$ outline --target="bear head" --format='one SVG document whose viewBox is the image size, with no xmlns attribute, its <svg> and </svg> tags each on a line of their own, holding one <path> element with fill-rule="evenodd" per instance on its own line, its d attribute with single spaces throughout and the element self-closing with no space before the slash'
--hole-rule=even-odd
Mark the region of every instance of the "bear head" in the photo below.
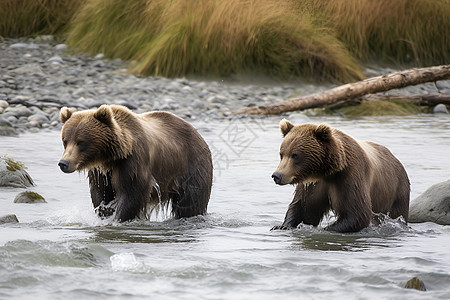
<svg viewBox="0 0 450 300">
<path fill-rule="evenodd" d="M 119 106 L 109 105 L 103 105 L 96 110 L 91 110 L 76 112 L 70 111 L 67 107 L 63 107 L 60 111 L 60 119 L 63 124 L 62 133 L 62 140 L 64 148 L 64 152 L 62 157 L 58 164 L 63 172 L 68 173 L 94 168 L 103 168 L 113 161 L 118 159 L 127 157 L 131 152 L 131 143 L 132 139 L 131 134 L 120 125 L 117 118 L 126 113 L 131 113 L 128 109 Z"/>
<path fill-rule="evenodd" d="M 327 125 L 323 124 L 320 125 L 310 124 L 295 125 L 284 119 L 280 122 L 280 128 L 284 138 L 280 148 L 280 162 L 278 167 L 275 171 L 272 176 L 276 184 L 282 185 L 304 183 L 302 184 L 314 183 L 326 176 L 329 176 L 345 168 L 345 154 L 343 144 L 336 135 L 334 129 Z"/>
</svg>

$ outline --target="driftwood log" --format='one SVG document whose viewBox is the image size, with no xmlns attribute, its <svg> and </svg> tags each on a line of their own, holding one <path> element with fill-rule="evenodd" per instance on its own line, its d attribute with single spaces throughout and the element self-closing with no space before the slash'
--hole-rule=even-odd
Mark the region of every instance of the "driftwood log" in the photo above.
<svg viewBox="0 0 450 300">
<path fill-rule="evenodd" d="M 362 101 L 401 101 L 414 103 L 418 105 L 425 106 L 435 106 L 439 104 L 450 105 L 450 94 L 434 94 L 412 95 L 404 95 L 400 96 L 386 95 L 382 95 L 370 94 L 361 97 L 348 100 L 341 101 L 325 106 L 328 108 L 338 108 L 343 106 L 352 105 L 357 105 L 362 103 Z"/>
<path fill-rule="evenodd" d="M 435 82 L 441 80 L 445 80 L 450 78 L 450 65 L 443 65 L 431 67 L 411 69 L 380 76 L 374 77 L 357 82 L 343 85 L 337 87 L 326 91 L 310 95 L 286 100 L 266 106 L 258 106 L 245 108 L 235 111 L 236 114 L 260 114 L 264 115 L 273 114 L 280 114 L 280 113 L 328 106 L 338 104 L 342 102 L 351 102 L 356 101 L 365 95 L 388 91 L 392 89 L 396 89 L 428 82 Z"/>
</svg>

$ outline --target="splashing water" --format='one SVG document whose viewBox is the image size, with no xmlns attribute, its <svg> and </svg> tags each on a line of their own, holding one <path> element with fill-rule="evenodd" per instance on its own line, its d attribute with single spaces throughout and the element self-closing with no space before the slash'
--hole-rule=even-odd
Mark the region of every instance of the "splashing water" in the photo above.
<svg viewBox="0 0 450 300">
<path fill-rule="evenodd" d="M 139 273 L 148 272 L 148 267 L 141 261 L 133 254 L 133 253 L 130 252 L 126 253 L 121 253 L 113 255 L 110 258 L 112 270 L 116 272 L 137 272 Z"/>
</svg>

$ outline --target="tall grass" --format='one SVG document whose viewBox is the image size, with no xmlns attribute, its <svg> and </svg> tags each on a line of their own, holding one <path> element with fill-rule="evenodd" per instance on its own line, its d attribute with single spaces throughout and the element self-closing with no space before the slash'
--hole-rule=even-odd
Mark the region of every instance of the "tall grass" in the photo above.
<svg viewBox="0 0 450 300">
<path fill-rule="evenodd" d="M 171 77 L 192 74 L 225 76 L 236 73 L 255 72 L 279 77 L 300 76 L 339 81 L 351 81 L 362 77 L 359 65 L 342 43 L 325 29 L 315 25 L 311 20 L 311 16 L 294 9 L 289 1 L 259 0 L 175 0 L 171 1 L 157 0 L 89 0 L 73 21 L 67 40 L 70 46 L 92 53 L 101 52 L 112 58 L 119 57 L 134 60 L 133 72 L 149 75 L 158 75 Z"/>
<path fill-rule="evenodd" d="M 366 60 L 384 61 L 397 64 L 412 63 L 416 65 L 439 64 L 450 63 L 450 0 L 444 0 L 318 0 L 310 0 L 309 4 L 315 8 L 316 15 L 321 14 L 325 21 L 325 26 L 336 29 L 337 35 L 358 58 Z"/>
<path fill-rule="evenodd" d="M 41 34 L 53 34 L 62 32 L 65 26 L 84 0 L 0 0 L 0 35 L 10 37 L 20 37 Z"/>
</svg>

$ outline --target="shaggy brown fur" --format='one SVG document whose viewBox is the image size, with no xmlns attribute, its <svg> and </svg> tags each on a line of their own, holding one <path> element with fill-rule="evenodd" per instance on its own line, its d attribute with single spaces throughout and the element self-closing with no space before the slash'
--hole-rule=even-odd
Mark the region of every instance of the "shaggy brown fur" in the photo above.
<svg viewBox="0 0 450 300">
<path fill-rule="evenodd" d="M 62 131 L 62 139 L 65 150 L 59 164 L 62 171 L 68 173 L 87 169 L 93 205 L 101 216 L 110 215 L 115 211 L 115 217 L 121 222 L 145 216 L 148 208 L 152 209 L 160 203 L 164 205 L 171 201 L 173 214 L 176 218 L 189 217 L 206 213 L 212 185 L 212 160 L 209 148 L 201 136 L 191 125 L 175 115 L 165 112 L 152 112 L 136 115 L 125 107 L 116 105 L 102 105 L 99 109 L 72 113 L 68 108 L 61 108 L 60 117 L 64 125 Z"/>
<path fill-rule="evenodd" d="M 284 139 L 280 147 L 280 164 L 272 176 L 276 184 L 297 184 L 294 197 L 289 207 L 283 225 L 274 227 L 274 229 L 283 229 L 295 227 L 301 223 L 317 226 L 329 210 L 333 210 L 338 220 L 326 229 L 341 232 L 356 232 L 368 226 L 372 218 L 372 212 L 389 214 L 393 219 L 402 216 L 407 220 L 410 194 L 410 183 L 406 172 L 403 166 L 388 149 L 375 143 L 358 141 L 338 130 L 325 125 L 319 125 L 307 124 L 295 126 L 287 120 L 281 120 L 280 127 Z"/>
</svg>

